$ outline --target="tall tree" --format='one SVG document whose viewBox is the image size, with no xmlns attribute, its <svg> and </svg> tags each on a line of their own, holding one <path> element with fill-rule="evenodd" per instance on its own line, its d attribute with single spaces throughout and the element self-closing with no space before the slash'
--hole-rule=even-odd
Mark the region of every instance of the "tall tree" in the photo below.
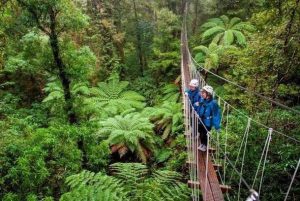
<svg viewBox="0 0 300 201">
<path fill-rule="evenodd" d="M 69 123 L 73 124 L 77 122 L 76 115 L 73 109 L 73 105 L 70 88 L 71 79 L 68 75 L 67 68 L 65 63 L 62 58 L 62 54 L 60 46 L 60 37 L 64 32 L 79 28 L 86 24 L 87 24 L 87 19 L 75 6 L 73 2 L 69 0 L 65 1 L 60 0 L 56 1 L 49 1 L 35 0 L 31 1 L 27 0 L 15 0 L 21 7 L 24 11 L 28 18 L 27 20 L 28 24 L 36 27 L 46 35 L 49 37 L 49 41 L 52 52 L 55 65 L 55 70 L 57 70 L 61 83 L 63 87 L 64 97 L 66 103 L 65 110 L 68 116 Z"/>
<path fill-rule="evenodd" d="M 142 77 L 143 75 L 144 77 L 144 70 L 147 64 L 146 59 L 142 51 L 142 43 L 141 32 L 139 26 L 139 19 L 137 11 L 136 1 L 134 0 L 132 0 L 134 12 L 135 25 L 136 41 L 137 52 L 139 60 L 140 69 Z"/>
</svg>

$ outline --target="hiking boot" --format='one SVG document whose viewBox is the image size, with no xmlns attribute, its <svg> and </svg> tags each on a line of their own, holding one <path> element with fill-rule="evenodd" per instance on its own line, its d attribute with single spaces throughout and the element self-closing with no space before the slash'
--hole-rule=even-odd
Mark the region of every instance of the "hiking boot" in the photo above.
<svg viewBox="0 0 300 201">
<path fill-rule="evenodd" d="M 205 152 L 207 148 L 207 146 L 203 144 L 201 144 L 198 148 L 199 150 Z"/>
</svg>

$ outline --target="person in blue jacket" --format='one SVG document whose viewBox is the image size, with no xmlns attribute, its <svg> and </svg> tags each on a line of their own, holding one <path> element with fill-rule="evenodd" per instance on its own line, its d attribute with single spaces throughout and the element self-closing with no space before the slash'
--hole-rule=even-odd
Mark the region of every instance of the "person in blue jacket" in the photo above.
<svg viewBox="0 0 300 201">
<path fill-rule="evenodd" d="M 189 84 L 189 89 L 187 89 L 185 90 L 185 94 L 188 95 L 188 96 L 190 100 L 192 105 L 194 106 L 195 101 L 198 96 L 199 92 L 199 83 L 197 79 L 192 79 Z"/>
<path fill-rule="evenodd" d="M 220 128 L 221 118 L 220 109 L 216 100 L 213 99 L 213 87 L 206 85 L 201 90 L 201 97 L 197 99 L 199 100 L 198 102 L 194 103 L 196 111 L 199 116 L 201 120 L 199 123 L 198 127 L 198 131 L 200 134 L 201 145 L 197 148 L 202 151 L 206 151 L 207 147 L 207 132 L 211 130 L 213 126 L 217 131 L 219 134 Z"/>
</svg>

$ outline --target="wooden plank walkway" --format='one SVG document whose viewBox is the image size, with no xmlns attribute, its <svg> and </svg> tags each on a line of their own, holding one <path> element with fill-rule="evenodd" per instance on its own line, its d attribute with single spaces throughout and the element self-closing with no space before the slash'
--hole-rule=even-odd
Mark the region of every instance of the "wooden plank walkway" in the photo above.
<svg viewBox="0 0 300 201">
<path fill-rule="evenodd" d="M 224 197 L 220 187 L 216 172 L 211 159 L 209 155 L 208 162 L 208 179 L 206 189 L 206 196 L 205 193 L 206 173 L 206 159 L 207 155 L 206 152 L 199 151 L 198 158 L 200 169 L 199 175 L 200 181 L 200 185 L 203 196 L 203 200 L 206 201 L 224 201 Z"/>
<path fill-rule="evenodd" d="M 197 150 L 196 144 L 194 150 L 198 151 L 198 177 L 200 181 L 188 181 L 188 185 L 191 187 L 195 187 L 200 188 L 202 193 L 203 201 L 224 201 L 224 197 L 222 191 L 221 186 L 219 183 L 215 168 L 212 161 L 210 156 L 209 155 L 208 162 L 208 172 L 207 179 L 208 177 L 207 184 L 206 188 L 205 190 L 206 178 L 206 156 L 207 156 L 206 152 L 204 152 Z M 196 166 L 196 162 L 187 161 L 187 164 Z"/>
</svg>

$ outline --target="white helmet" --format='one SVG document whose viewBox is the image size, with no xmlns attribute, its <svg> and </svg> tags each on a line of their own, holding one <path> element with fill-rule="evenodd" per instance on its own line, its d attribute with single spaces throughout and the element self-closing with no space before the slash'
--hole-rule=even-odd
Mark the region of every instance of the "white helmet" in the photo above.
<svg viewBox="0 0 300 201">
<path fill-rule="evenodd" d="M 197 79 L 192 79 L 189 84 L 189 86 L 196 87 L 200 86 L 199 85 L 199 83 Z"/>
<path fill-rule="evenodd" d="M 201 89 L 203 90 L 212 95 L 213 95 L 213 87 L 208 85 L 205 86 Z"/>
</svg>

